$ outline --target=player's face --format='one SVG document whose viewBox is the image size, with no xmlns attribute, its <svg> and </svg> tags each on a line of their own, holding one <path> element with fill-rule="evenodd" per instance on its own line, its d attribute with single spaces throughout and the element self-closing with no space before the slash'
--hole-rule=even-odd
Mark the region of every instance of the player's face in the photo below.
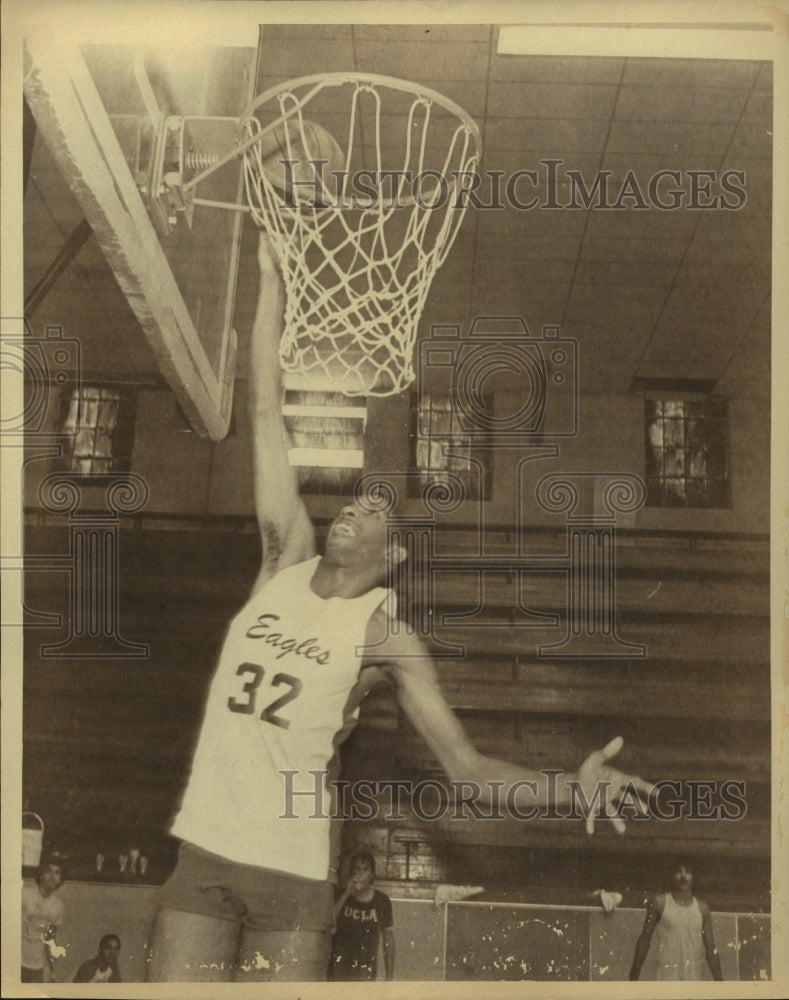
<svg viewBox="0 0 789 1000">
<path fill-rule="evenodd" d="M 382 512 L 369 512 L 362 509 L 357 503 L 344 506 L 330 528 L 326 546 L 327 554 L 339 556 L 345 555 L 372 560 L 382 565 L 385 558 L 387 537 L 386 524 L 386 515 Z"/>
</svg>

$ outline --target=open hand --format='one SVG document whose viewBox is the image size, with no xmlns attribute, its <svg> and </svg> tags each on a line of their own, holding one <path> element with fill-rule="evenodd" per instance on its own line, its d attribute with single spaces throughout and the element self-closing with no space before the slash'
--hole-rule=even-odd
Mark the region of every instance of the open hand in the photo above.
<svg viewBox="0 0 789 1000">
<path fill-rule="evenodd" d="M 622 737 L 616 737 L 600 750 L 594 752 L 583 762 L 578 772 L 578 781 L 588 802 L 593 803 L 598 787 L 602 782 L 599 801 L 604 807 L 604 811 L 590 812 L 586 819 L 586 829 L 588 834 L 593 834 L 596 815 L 610 817 L 615 829 L 620 834 L 625 832 L 625 824 L 622 818 L 613 814 L 611 807 L 622 798 L 622 794 L 628 787 L 648 797 L 651 793 L 654 786 L 640 777 L 626 774 L 608 765 L 607 762 L 621 750 L 624 742 Z"/>
</svg>

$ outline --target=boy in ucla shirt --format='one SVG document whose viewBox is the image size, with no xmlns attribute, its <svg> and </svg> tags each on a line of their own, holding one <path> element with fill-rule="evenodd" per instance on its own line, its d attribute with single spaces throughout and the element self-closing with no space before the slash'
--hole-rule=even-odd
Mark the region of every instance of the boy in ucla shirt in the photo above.
<svg viewBox="0 0 789 1000">
<path fill-rule="evenodd" d="M 339 897 L 335 905 L 335 919 L 336 923 L 329 974 L 331 980 L 342 981 L 375 980 L 377 976 L 378 943 L 383 939 L 383 952 L 386 980 L 392 980 L 394 975 L 395 945 L 391 903 L 387 895 L 373 888 L 375 873 L 375 860 L 369 852 L 363 850 L 355 853 L 350 861 L 350 875 L 347 887 Z"/>
</svg>

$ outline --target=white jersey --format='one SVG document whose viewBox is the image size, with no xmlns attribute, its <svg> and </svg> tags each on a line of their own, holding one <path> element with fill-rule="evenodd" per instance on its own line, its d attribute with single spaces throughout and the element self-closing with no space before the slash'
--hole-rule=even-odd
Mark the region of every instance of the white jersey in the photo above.
<svg viewBox="0 0 789 1000">
<path fill-rule="evenodd" d="M 703 979 L 706 954 L 702 934 L 703 918 L 698 902 L 694 897 L 689 905 L 685 906 L 676 903 L 671 892 L 667 892 L 661 917 L 656 927 L 657 951 L 656 979 L 674 981 L 699 981 Z"/>
<path fill-rule="evenodd" d="M 356 599 L 320 598 L 309 585 L 319 561 L 318 557 L 282 570 L 259 590 L 230 624 L 212 684 L 189 782 L 171 833 L 206 850 L 236 862 L 264 867 L 323 881 L 328 875 L 331 802 L 324 773 L 336 749 L 335 738 L 357 715 L 348 709 L 348 695 L 358 678 L 367 622 L 390 592 L 378 587 Z"/>
</svg>

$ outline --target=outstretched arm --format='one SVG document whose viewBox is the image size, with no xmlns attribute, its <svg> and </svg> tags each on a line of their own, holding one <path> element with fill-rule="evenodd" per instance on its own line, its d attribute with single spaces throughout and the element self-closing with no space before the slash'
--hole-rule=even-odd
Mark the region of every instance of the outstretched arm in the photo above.
<svg viewBox="0 0 789 1000">
<path fill-rule="evenodd" d="M 368 643 L 377 647 L 370 655 L 396 687 L 400 704 L 417 730 L 436 756 L 451 782 L 471 782 L 470 790 L 483 802 L 499 801 L 525 818 L 536 814 L 536 809 L 550 802 L 556 804 L 571 802 L 584 809 L 584 798 L 590 807 L 586 812 L 588 833 L 592 833 L 596 814 L 595 795 L 600 796 L 601 814 L 608 814 L 607 805 L 615 801 L 626 786 L 647 796 L 653 787 L 641 778 L 626 775 L 608 765 L 607 761 L 621 749 L 622 741 L 619 737 L 588 757 L 577 773 L 559 771 L 556 775 L 532 770 L 478 752 L 469 741 L 459 721 L 446 702 L 438 684 L 433 663 L 419 640 L 412 636 L 385 637 L 381 630 L 386 627 L 380 616 L 374 616 L 368 629 Z M 613 823 L 618 832 L 624 832 L 624 821 L 613 816 Z"/>
<path fill-rule="evenodd" d="M 634 955 L 629 977 L 631 981 L 639 980 L 641 970 L 648 953 L 655 928 L 661 916 L 662 911 L 659 899 L 653 899 L 648 901 L 644 926 L 636 944 Z"/>
<path fill-rule="evenodd" d="M 250 339 L 248 389 L 248 408 L 253 448 L 253 469 L 256 512 L 263 545 L 263 562 L 255 590 L 277 571 L 314 555 L 314 530 L 299 494 L 296 474 L 288 459 L 286 433 L 282 416 L 282 391 L 278 350 L 284 307 L 284 287 L 267 237 L 261 230 L 258 256 L 260 267 L 260 288 L 257 308 Z"/>
<path fill-rule="evenodd" d="M 705 903 L 702 907 L 702 936 L 707 962 L 714 980 L 719 981 L 723 980 L 719 954 L 715 943 L 711 917 L 711 913 L 708 906 Z"/>
</svg>

